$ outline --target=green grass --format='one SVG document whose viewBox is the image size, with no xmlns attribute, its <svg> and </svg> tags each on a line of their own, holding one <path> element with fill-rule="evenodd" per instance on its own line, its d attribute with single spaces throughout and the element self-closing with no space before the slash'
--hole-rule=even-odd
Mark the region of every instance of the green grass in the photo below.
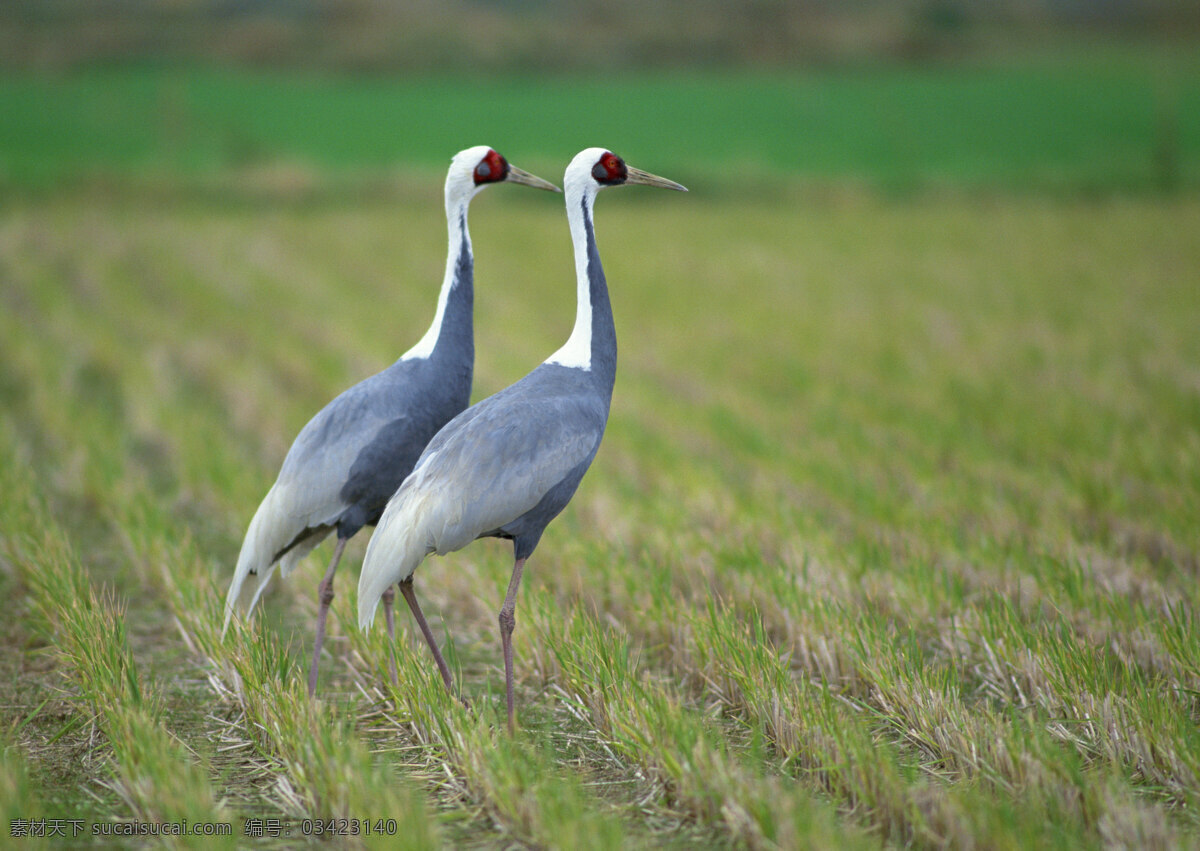
<svg viewBox="0 0 1200 851">
<path fill-rule="evenodd" d="M 114 201 L 92 191 L 17 195 L 0 209 L 0 587 L 9 601 L 0 692 L 0 783 L 5 817 L 227 821 L 242 844 L 245 819 L 396 818 L 408 846 L 735 847 L 1177 847 L 1198 842 L 1200 644 L 1195 626 L 1200 539 L 1200 337 L 1200 201 L 1191 194 L 1086 200 L 1073 196 L 939 191 L 896 198 L 857 188 L 791 189 L 763 200 L 709 193 L 605 192 L 595 214 L 622 347 L 614 404 L 606 441 L 572 505 L 550 528 L 528 568 L 517 611 L 518 736 L 505 736 L 496 616 L 510 569 L 510 548 L 488 541 L 423 566 L 418 590 L 471 708 L 450 699 L 405 616 L 397 686 L 388 683 L 383 633 L 353 627 L 354 571 L 366 541 L 353 542 L 337 590 L 317 704 L 303 697 L 316 589 L 328 546 L 268 595 L 260 618 L 220 639 L 220 606 L 244 528 L 298 428 L 340 389 L 382 367 L 422 332 L 432 314 L 444 251 L 438 184 L 415 171 L 405 192 L 301 204 L 267 194 L 250 204 L 131 192 Z M 477 399 L 510 383 L 560 345 L 573 319 L 573 267 L 559 200 L 500 188 L 481 196 L 471 216 L 477 263 Z M 640 162 L 675 178 L 666 153 Z"/>
<path fill-rule="evenodd" d="M 15 186 L 46 185 L 82 175 L 205 174 L 224 167 L 252 168 L 283 161 L 304 169 L 378 172 L 404 162 L 439 171 L 451 152 L 483 140 L 530 167 L 560 168 L 571 153 L 599 141 L 648 164 L 669 163 L 683 181 L 718 184 L 785 173 L 818 179 L 838 177 L 902 187 L 937 182 L 1103 189 L 1195 185 L 1200 177 L 1200 66 L 1183 50 L 1064 49 L 1060 55 L 925 68 L 875 67 L 784 72 L 623 74 L 565 77 L 373 77 L 186 69 L 116 68 L 52 77 L 11 73 L 0 80 L 0 176 Z"/>
</svg>

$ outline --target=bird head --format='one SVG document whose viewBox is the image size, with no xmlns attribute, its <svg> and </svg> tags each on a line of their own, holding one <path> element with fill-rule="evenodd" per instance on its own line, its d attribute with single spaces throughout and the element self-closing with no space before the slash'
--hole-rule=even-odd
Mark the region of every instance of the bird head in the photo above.
<svg viewBox="0 0 1200 851">
<path fill-rule="evenodd" d="M 568 189 L 583 193 L 593 193 L 607 187 L 631 184 L 638 184 L 687 192 L 686 186 L 630 166 L 619 156 L 604 148 L 588 148 L 576 155 L 566 170 L 564 182 Z"/>
<path fill-rule="evenodd" d="M 560 191 L 555 185 L 510 164 L 502 154 L 487 146 L 476 146 L 459 152 L 452 159 L 446 182 L 447 200 L 456 199 L 468 200 L 485 187 L 495 183 L 508 182 L 556 192 Z"/>
</svg>

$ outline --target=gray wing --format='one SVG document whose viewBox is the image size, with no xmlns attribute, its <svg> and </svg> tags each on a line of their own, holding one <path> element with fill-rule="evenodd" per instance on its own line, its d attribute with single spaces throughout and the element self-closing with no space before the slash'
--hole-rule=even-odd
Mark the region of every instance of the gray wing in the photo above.
<svg viewBox="0 0 1200 851">
<path fill-rule="evenodd" d="M 567 498 L 599 447 L 607 419 L 607 400 L 590 389 L 575 370 L 543 367 L 510 387 L 458 414 L 431 440 L 412 471 L 388 503 L 367 548 L 359 583 L 359 625 L 368 626 L 384 589 L 409 577 L 428 553 L 451 553 L 483 535 L 493 534 L 539 506 L 552 490 Z"/>
<path fill-rule="evenodd" d="M 409 477 L 388 506 L 381 529 L 393 507 L 416 496 L 423 503 L 428 545 L 442 554 L 462 547 L 479 536 L 493 533 L 535 507 L 550 490 L 594 456 L 604 432 L 607 411 L 591 397 L 573 394 L 526 399 L 501 393 L 469 409 L 450 423 L 432 440 Z"/>
<path fill-rule="evenodd" d="M 356 458 L 381 430 L 406 416 L 397 406 L 384 404 L 386 373 L 381 373 L 343 392 L 308 422 L 296 438 L 282 466 L 275 486 L 288 493 L 287 514 L 305 527 L 331 524 L 349 505 L 340 494 Z"/>
<path fill-rule="evenodd" d="M 371 404 L 372 387 L 368 386 L 369 379 L 338 396 L 307 423 L 290 448 L 277 479 L 257 509 L 245 536 L 226 601 L 226 629 L 245 580 L 254 573 L 260 576 L 255 601 L 265 587 L 280 553 L 287 549 L 281 563 L 285 575 L 298 559 L 324 538 L 349 505 L 338 495 L 347 471 L 360 448 L 387 423 L 386 412 Z"/>
</svg>

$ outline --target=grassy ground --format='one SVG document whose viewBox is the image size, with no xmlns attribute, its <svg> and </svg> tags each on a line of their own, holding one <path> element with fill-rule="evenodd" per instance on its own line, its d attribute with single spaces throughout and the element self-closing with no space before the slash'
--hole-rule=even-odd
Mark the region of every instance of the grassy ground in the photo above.
<svg viewBox="0 0 1200 851">
<path fill-rule="evenodd" d="M 1063 45 L 1052 54 L 923 68 L 867 67 L 784 72 L 516 77 L 365 77 L 187 69 L 115 68 L 52 77 L 11 74 L 0 78 L 0 180 L 18 186 L 51 184 L 78 175 L 204 174 L 226 167 L 254 167 L 284 159 L 298 172 L 384 170 L 401 161 L 441 172 L 449 152 L 483 140 L 528 166 L 558 169 L 571 152 L 599 143 L 672 165 L 678 179 L 695 184 L 731 170 L 759 179 L 780 172 L 908 187 L 933 181 L 1029 187 L 1157 188 L 1200 185 L 1200 68 L 1194 49 L 1091 50 Z"/>
<path fill-rule="evenodd" d="M 302 681 L 324 549 L 266 598 L 262 617 L 220 641 L 220 605 L 246 523 L 300 425 L 340 389 L 382 367 L 422 332 L 432 312 L 444 252 L 436 183 L 360 203 L 254 199 L 234 204 L 71 192 L 8 201 L 0 219 L 0 591 L 8 601 L 0 660 L 0 806 L 6 819 L 80 818 L 88 830 L 115 820 L 229 822 L 240 844 L 249 819 L 278 819 L 297 836 L 311 817 L 393 818 L 409 846 L 475 846 L 1172 847 L 1200 842 L 1200 646 L 1196 625 L 1200 482 L 1200 201 L 1191 195 L 1099 201 L 974 193 L 920 193 L 901 200 L 853 190 L 790 189 L 762 202 L 696 192 L 664 198 L 622 189 L 599 199 L 597 221 L 622 350 L 611 423 L 602 450 L 570 509 L 550 527 L 526 574 L 515 631 L 521 733 L 505 737 L 495 615 L 508 577 L 510 549 L 493 541 L 423 566 L 417 584 L 472 709 L 448 699 L 405 617 L 398 687 L 387 683 L 382 629 L 365 636 L 352 626 L 357 539 L 339 582 L 318 705 L 306 701 Z M 499 188 L 476 201 L 472 223 L 477 260 L 477 399 L 513 381 L 562 343 L 573 317 L 572 261 L 558 202 Z M 675 177 L 667 157 L 631 161 Z"/>
</svg>

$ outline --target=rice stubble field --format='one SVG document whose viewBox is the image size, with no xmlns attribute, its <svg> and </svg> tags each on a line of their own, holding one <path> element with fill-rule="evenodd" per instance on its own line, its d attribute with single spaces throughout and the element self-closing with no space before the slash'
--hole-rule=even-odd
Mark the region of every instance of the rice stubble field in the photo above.
<svg viewBox="0 0 1200 851">
<path fill-rule="evenodd" d="M 353 577 L 366 537 L 353 541 L 334 607 L 318 703 L 305 699 L 303 676 L 325 547 L 267 597 L 260 617 L 220 640 L 220 606 L 244 527 L 299 426 L 340 389 L 387 364 L 428 324 L 444 257 L 435 182 L 372 203 L 180 203 L 69 192 L 10 201 L 0 218 L 3 486 L 0 581 L 11 608 L 4 630 L 4 816 L 232 823 L 236 845 L 251 819 L 397 819 L 398 836 L 358 836 L 363 845 L 677 846 L 1172 847 L 1196 842 L 1200 652 L 1195 626 L 1200 476 L 1199 205 L 1193 197 L 1095 200 L 970 193 L 891 198 L 857 190 L 786 193 L 773 199 L 601 197 L 596 226 L 614 301 L 621 353 L 611 426 L 593 469 L 530 563 L 515 632 L 521 732 L 506 736 L 495 616 L 511 565 L 508 545 L 488 541 L 422 566 L 416 580 L 471 709 L 450 699 L 405 617 L 398 686 L 387 682 L 383 633 L 353 628 Z M 555 349 L 570 329 L 574 290 L 566 227 L 557 204 L 491 193 L 472 212 L 477 268 L 477 399 L 505 386 Z"/>
</svg>

